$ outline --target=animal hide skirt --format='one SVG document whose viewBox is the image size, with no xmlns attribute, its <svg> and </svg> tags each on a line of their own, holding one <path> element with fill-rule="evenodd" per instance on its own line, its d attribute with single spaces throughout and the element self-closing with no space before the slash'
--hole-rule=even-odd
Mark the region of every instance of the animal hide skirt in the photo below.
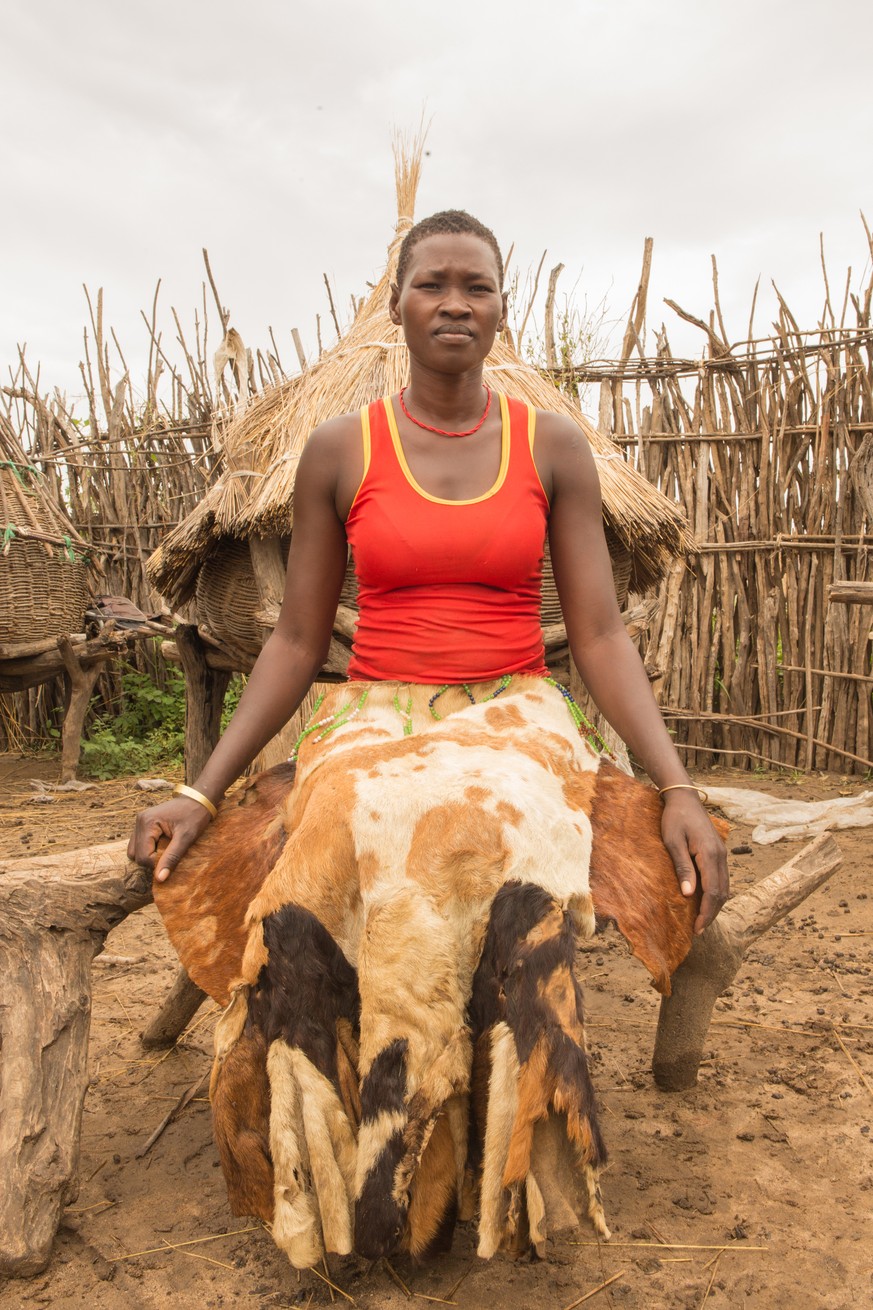
<svg viewBox="0 0 873 1310">
<path fill-rule="evenodd" d="M 327 1251 L 377 1257 L 404 1247 L 420 1258 L 449 1244 L 456 1219 L 478 1217 L 479 1255 L 490 1256 L 500 1247 L 542 1249 L 546 1236 L 575 1225 L 586 1210 L 599 1234 L 608 1236 L 596 1178 L 605 1158 L 586 1055 L 581 991 L 573 969 L 576 939 L 593 934 L 596 914 L 616 921 L 663 990 L 690 943 L 695 907 L 683 900 L 660 836 L 657 794 L 602 760 L 587 742 L 561 689 L 538 678 L 518 676 L 460 688 L 352 682 L 329 690 L 298 744 L 295 778 L 289 765 L 257 777 L 223 805 L 218 819 L 155 896 L 178 952 L 193 979 L 226 1006 L 217 1026 L 211 1092 L 215 1135 L 234 1212 L 261 1216 L 295 1267 L 309 1267 Z"/>
</svg>

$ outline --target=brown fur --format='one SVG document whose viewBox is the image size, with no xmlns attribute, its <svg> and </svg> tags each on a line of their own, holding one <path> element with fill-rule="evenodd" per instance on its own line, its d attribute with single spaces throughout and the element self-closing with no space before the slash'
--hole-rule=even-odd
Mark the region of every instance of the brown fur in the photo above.
<svg viewBox="0 0 873 1310">
<path fill-rule="evenodd" d="M 225 1058 L 212 1095 L 213 1130 L 226 1182 L 232 1213 L 239 1215 L 255 1215 L 268 1223 L 272 1223 L 274 1207 L 273 1171 L 269 1148 L 270 1094 L 266 1065 L 266 1044 L 263 1034 L 248 1025 L 242 1036 Z"/>
<path fill-rule="evenodd" d="M 458 1183 L 453 1139 L 447 1114 L 443 1112 L 436 1120 L 413 1180 L 410 1191 L 407 1240 L 410 1252 L 416 1259 L 423 1259 L 438 1252 L 450 1250 L 457 1209 Z"/>
<path fill-rule="evenodd" d="M 504 838 L 504 822 L 484 809 L 456 802 L 432 807 L 418 822 L 412 837 L 406 868 L 406 876 L 417 883 L 441 909 L 458 899 L 469 901 L 494 894 L 502 881 L 509 854 Z"/>
<path fill-rule="evenodd" d="M 231 982 L 238 977 L 248 934 L 245 918 L 250 901 L 257 893 L 278 858 L 286 839 L 280 811 L 294 780 L 294 766 L 280 765 L 251 779 L 221 805 L 217 818 L 189 851 L 166 882 L 154 882 L 153 895 L 175 949 L 193 981 L 222 1006 L 228 1004 Z"/>
<path fill-rule="evenodd" d="M 655 789 L 623 773 L 605 760 L 598 769 L 591 820 L 594 837 L 590 869 L 590 888 L 598 918 L 613 919 L 634 953 L 652 974 L 654 986 L 664 995 L 670 995 L 670 978 L 690 950 L 693 937 L 693 926 L 699 907 L 699 895 L 689 899 L 682 895 L 672 861 L 661 838 L 662 803 Z M 712 818 L 713 825 L 724 841 L 730 827 L 724 820 Z"/>
</svg>

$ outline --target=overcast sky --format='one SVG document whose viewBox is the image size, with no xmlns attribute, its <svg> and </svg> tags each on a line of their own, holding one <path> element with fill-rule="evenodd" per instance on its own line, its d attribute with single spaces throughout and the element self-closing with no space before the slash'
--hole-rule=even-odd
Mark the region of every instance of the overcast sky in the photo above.
<svg viewBox="0 0 873 1310">
<path fill-rule="evenodd" d="M 661 299 L 667 295 L 704 318 L 711 306 L 710 253 L 716 253 L 729 336 L 745 338 L 754 279 L 763 276 L 757 332 L 766 332 L 774 301 L 763 289 L 773 277 L 803 325 L 814 326 L 823 300 L 817 240 L 824 233 L 833 291 L 852 265 L 856 283 L 870 271 L 860 209 L 873 222 L 872 4 L 866 0 L 585 0 L 473 0 L 451 5 L 419 0 L 148 0 L 4 0 L 3 19 L 0 365 L 13 362 L 24 341 L 32 364 L 42 362 L 42 382 L 75 392 L 86 308 L 81 284 L 105 288 L 106 308 L 140 384 L 146 332 L 139 317 L 162 277 L 162 324 L 171 336 L 170 304 L 188 325 L 199 299 L 205 245 L 232 320 L 250 346 L 265 345 L 270 323 L 289 363 L 291 326 L 315 349 L 314 316 L 326 308 L 321 272 L 329 273 L 342 308 L 380 273 L 395 219 L 391 134 L 416 127 L 424 110 L 431 123 L 417 216 L 458 205 L 490 224 L 524 270 L 548 248 L 548 262 L 566 264 L 562 285 L 594 305 L 606 296 L 611 319 L 625 315 L 637 283 L 645 236 L 655 238 L 648 326 L 666 322 L 677 353 L 699 350 L 699 334 L 682 327 Z"/>
</svg>

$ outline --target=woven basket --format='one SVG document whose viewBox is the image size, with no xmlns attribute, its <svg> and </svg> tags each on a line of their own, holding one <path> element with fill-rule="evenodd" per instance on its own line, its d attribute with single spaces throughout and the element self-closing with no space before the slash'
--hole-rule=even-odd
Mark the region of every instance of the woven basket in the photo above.
<svg viewBox="0 0 873 1310">
<path fill-rule="evenodd" d="M 82 631 L 84 615 L 88 600 L 88 571 L 86 562 L 70 548 L 57 542 L 59 524 L 52 520 L 36 496 L 23 490 L 20 479 L 14 501 L 9 486 L 4 501 L 7 508 L 6 518 L 11 518 L 14 511 L 16 525 L 38 531 L 56 539 L 47 543 L 16 534 L 10 522 L 0 525 L 0 540 L 6 529 L 12 528 L 12 534 L 0 552 L 0 645 L 34 645 L 54 637 Z M 8 481 L 15 475 L 10 469 L 0 468 L 0 478 Z M 21 495 L 26 495 L 29 512 L 24 518 L 21 509 Z"/>
<path fill-rule="evenodd" d="M 248 542 L 227 538 L 219 543 L 218 551 L 206 560 L 198 574 L 195 593 L 198 621 L 219 640 L 223 640 L 247 654 L 257 656 L 261 648 L 261 627 L 254 616 L 261 607 Z"/>
</svg>

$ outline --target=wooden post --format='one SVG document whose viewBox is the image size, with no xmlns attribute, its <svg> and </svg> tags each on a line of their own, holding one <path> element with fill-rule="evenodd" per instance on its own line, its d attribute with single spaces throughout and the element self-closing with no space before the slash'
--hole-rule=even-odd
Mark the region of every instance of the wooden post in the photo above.
<svg viewBox="0 0 873 1310">
<path fill-rule="evenodd" d="M 141 1035 L 141 1044 L 147 1049 L 161 1049 L 173 1046 L 199 1009 L 207 994 L 191 979 L 183 966 L 178 971 L 172 986 L 160 1010 Z"/>
<path fill-rule="evenodd" d="M 185 770 L 186 781 L 193 782 L 201 772 L 219 739 L 224 698 L 231 674 L 226 670 L 213 668 L 207 663 L 206 648 L 194 625 L 183 624 L 176 627 L 175 642 L 184 671 L 186 687 Z"/>
<path fill-rule="evenodd" d="M 248 542 L 261 609 L 272 606 L 277 610 L 281 605 L 284 592 L 286 568 L 286 561 L 283 554 L 280 540 L 276 537 L 264 538 L 253 536 Z"/>
<path fill-rule="evenodd" d="M 219 739 L 224 698 L 231 674 L 229 670 L 212 668 L 207 662 L 207 650 L 194 625 L 178 625 L 175 634 L 175 643 L 185 676 L 186 697 L 185 746 L 185 775 L 188 782 L 195 780 L 205 765 Z M 169 993 L 156 1017 L 142 1034 L 142 1043 L 148 1048 L 172 1045 L 194 1016 L 207 995 L 190 980 L 185 969 L 180 967 Z"/>
<path fill-rule="evenodd" d="M 120 841 L 44 857 L 0 862 L 4 898 L 0 904 L 0 976 L 4 982 L 0 1015 L 0 1274 L 29 1276 L 45 1268 L 63 1208 L 77 1197 L 80 1122 L 87 1083 L 87 1063 L 91 1000 L 91 963 L 112 927 L 151 899 L 150 876 L 125 860 L 126 842 Z"/>
<path fill-rule="evenodd" d="M 81 737 L 92 694 L 103 667 L 102 661 L 83 668 L 68 637 L 60 637 L 57 644 L 64 664 L 66 682 L 69 694 L 62 729 L 61 782 L 65 783 L 75 779 L 81 751 Z"/>
</svg>

